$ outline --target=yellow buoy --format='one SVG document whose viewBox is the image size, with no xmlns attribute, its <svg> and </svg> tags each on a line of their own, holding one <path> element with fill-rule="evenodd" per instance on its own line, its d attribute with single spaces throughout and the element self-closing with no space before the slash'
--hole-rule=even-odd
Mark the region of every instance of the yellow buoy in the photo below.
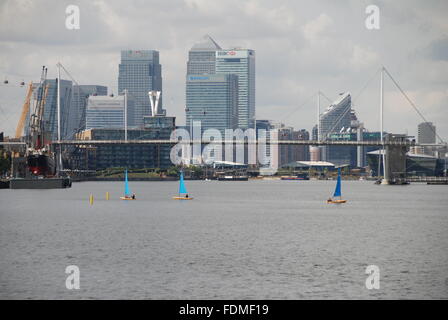
<svg viewBox="0 0 448 320">
<path fill-rule="evenodd" d="M 109 200 L 109 192 L 106 192 L 106 200 Z"/>
<path fill-rule="evenodd" d="M 90 205 L 93 205 L 94 199 L 92 194 L 91 193 L 89 199 Z"/>
</svg>

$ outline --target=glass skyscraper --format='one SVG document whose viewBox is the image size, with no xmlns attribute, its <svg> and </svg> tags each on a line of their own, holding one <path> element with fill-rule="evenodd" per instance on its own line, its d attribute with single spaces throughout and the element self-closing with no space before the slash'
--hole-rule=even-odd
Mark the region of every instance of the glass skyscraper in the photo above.
<svg viewBox="0 0 448 320">
<path fill-rule="evenodd" d="M 325 140 L 329 139 L 331 134 L 338 133 L 342 131 L 350 128 L 352 115 L 351 114 L 351 98 L 350 93 L 341 93 L 336 101 L 335 101 L 320 115 L 319 124 L 319 140 Z M 327 146 L 320 147 L 321 160 L 326 161 L 332 160 L 331 153 L 332 148 Z M 342 151 L 346 152 L 347 150 Z"/>
<path fill-rule="evenodd" d="M 61 114 L 61 139 L 68 139 L 72 138 L 76 130 L 74 127 L 74 122 L 69 120 L 77 114 L 72 105 L 72 82 L 67 80 L 61 80 L 60 96 L 61 100 L 60 102 Z M 57 108 L 57 79 L 46 79 L 43 87 L 48 86 L 48 90 L 43 114 L 44 128 L 45 132 L 50 132 L 50 139 L 56 141 L 58 137 Z M 39 83 L 33 83 L 33 98 L 38 100 L 39 88 Z M 25 133 L 29 134 L 29 121 L 30 115 L 33 111 L 32 106 L 30 112 L 26 117 Z"/>
<path fill-rule="evenodd" d="M 159 62 L 159 52 L 154 50 L 123 50 L 121 53 L 121 62 L 119 66 L 118 88 L 119 94 L 123 94 L 123 90 L 127 88 L 129 97 L 135 100 L 135 105 L 134 124 L 137 126 L 143 126 L 143 117 L 151 114 L 150 99 L 149 101 L 148 91 L 162 91 L 162 81 L 161 66 Z M 162 109 L 162 97 L 159 102 L 160 109 Z"/>
<path fill-rule="evenodd" d="M 348 129 L 351 125 L 351 98 L 350 93 L 346 93 L 340 94 L 339 98 L 328 107 L 320 116 L 319 137 L 320 140 L 325 140 L 332 133 L 339 133 L 343 128 Z"/>
<path fill-rule="evenodd" d="M 216 74 L 234 74 L 238 76 L 238 127 L 244 129 L 255 127 L 255 51 L 248 49 L 232 49 L 230 50 L 222 50 L 216 51 Z"/>
<path fill-rule="evenodd" d="M 216 56 L 216 51 L 222 49 L 210 36 L 206 35 L 202 39 L 193 46 L 189 52 L 189 59 L 187 63 L 187 75 L 196 74 L 215 74 Z"/>
<path fill-rule="evenodd" d="M 237 76 L 238 82 L 238 123 L 237 127 L 244 129 L 255 127 L 255 54 L 254 50 L 244 49 L 223 50 L 210 36 L 206 35 L 197 43 L 193 46 L 189 52 L 189 59 L 187 65 L 187 76 L 192 75 L 221 74 L 232 74 Z"/>
<path fill-rule="evenodd" d="M 202 131 L 213 128 L 220 131 L 224 140 L 225 129 L 233 129 L 237 128 L 238 122 L 238 76 L 230 74 L 212 75 L 207 74 L 205 75 L 187 75 L 186 94 L 186 124 L 187 128 L 191 127 L 194 121 L 201 121 Z"/>
</svg>

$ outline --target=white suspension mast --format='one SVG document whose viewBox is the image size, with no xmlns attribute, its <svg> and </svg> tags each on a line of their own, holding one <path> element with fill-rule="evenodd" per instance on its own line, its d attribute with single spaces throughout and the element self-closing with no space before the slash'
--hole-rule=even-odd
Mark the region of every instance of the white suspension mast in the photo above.
<svg viewBox="0 0 448 320">
<path fill-rule="evenodd" d="M 381 68 L 380 83 L 380 139 L 383 145 L 384 145 L 383 136 L 383 105 L 384 101 L 383 92 L 384 71 L 384 67 Z"/>
<path fill-rule="evenodd" d="M 387 172 L 385 157 L 384 136 L 383 138 L 384 124 L 384 66 L 381 67 L 380 84 L 380 137 L 382 145 L 382 157 L 383 171 L 383 175 L 382 184 L 388 184 L 388 180 L 389 178 Z"/>
</svg>

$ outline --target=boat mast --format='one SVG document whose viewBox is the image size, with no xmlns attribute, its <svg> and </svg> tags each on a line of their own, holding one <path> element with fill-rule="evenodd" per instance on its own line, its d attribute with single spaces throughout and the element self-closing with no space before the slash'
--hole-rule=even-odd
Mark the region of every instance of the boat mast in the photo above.
<svg viewBox="0 0 448 320">
<path fill-rule="evenodd" d="M 57 84 L 57 127 L 58 125 L 57 138 L 59 143 L 61 142 L 61 112 L 60 99 L 61 101 L 60 94 L 60 82 L 61 74 L 60 69 L 61 65 L 59 61 L 57 64 L 58 71 Z M 59 172 L 60 173 L 62 169 L 62 146 L 59 144 L 58 164 Z"/>
</svg>

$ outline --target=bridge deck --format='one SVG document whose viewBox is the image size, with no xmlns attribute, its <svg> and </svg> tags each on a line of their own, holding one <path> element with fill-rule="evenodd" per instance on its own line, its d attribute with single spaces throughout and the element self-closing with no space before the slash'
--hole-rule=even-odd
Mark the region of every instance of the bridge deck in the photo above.
<svg viewBox="0 0 448 320">
<path fill-rule="evenodd" d="M 308 141 L 300 140 L 274 140 L 265 142 L 269 144 L 286 145 L 317 145 L 321 146 L 328 145 L 361 146 L 380 146 L 384 145 L 405 146 L 413 146 L 417 143 L 409 141 L 385 141 L 384 143 L 380 141 L 320 141 L 306 140 Z M 208 144 L 214 141 L 204 140 L 193 140 L 184 142 L 175 140 L 97 140 L 67 140 L 65 141 L 55 141 L 51 144 L 60 145 L 96 145 L 119 144 L 165 144 L 172 145 L 180 143 L 183 144 Z M 247 141 L 237 140 L 233 141 L 225 140 L 215 142 L 215 143 L 228 144 L 256 144 L 261 142 L 251 141 Z"/>
</svg>

